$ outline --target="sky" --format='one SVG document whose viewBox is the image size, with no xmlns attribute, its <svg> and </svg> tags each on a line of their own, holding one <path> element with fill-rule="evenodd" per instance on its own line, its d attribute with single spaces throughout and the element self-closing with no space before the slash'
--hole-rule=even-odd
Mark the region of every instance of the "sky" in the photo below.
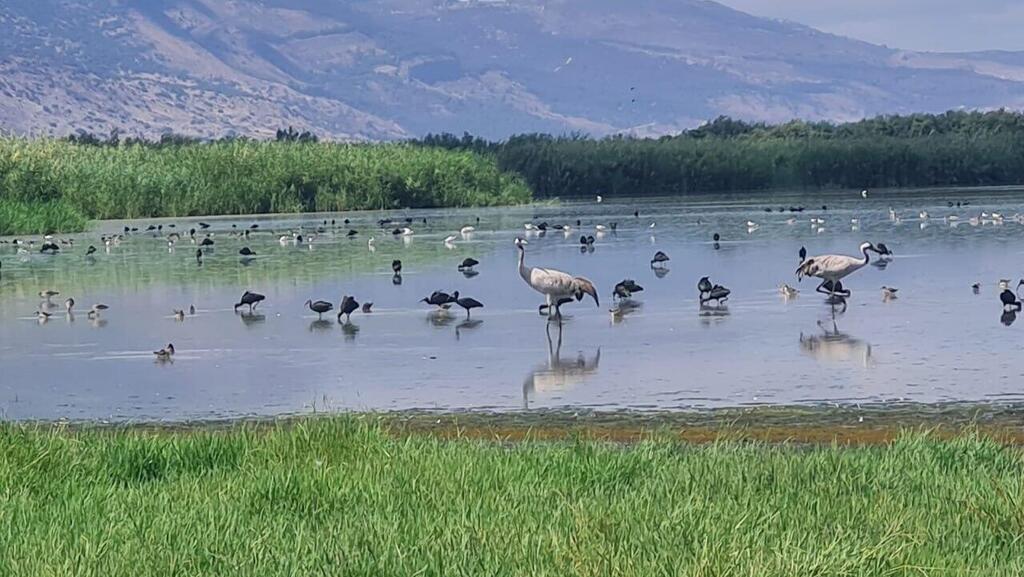
<svg viewBox="0 0 1024 577">
<path fill-rule="evenodd" d="M 756 15 L 790 20 L 829 32 L 895 48 L 937 51 L 1024 50 L 1024 1 L 1020 0 L 717 0 L 733 8 Z"/>
</svg>

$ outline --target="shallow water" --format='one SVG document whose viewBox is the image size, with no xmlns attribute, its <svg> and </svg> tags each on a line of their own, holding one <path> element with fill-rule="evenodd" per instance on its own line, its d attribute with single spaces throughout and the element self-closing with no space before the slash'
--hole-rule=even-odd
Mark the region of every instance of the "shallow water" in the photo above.
<svg viewBox="0 0 1024 577">
<path fill-rule="evenodd" d="M 120 231 L 123 223 L 105 222 L 56 256 L 38 255 L 38 244 L 19 256 L 11 244 L 0 245 L 0 415 L 10 419 L 188 420 L 340 410 L 450 409 L 515 410 L 540 408 L 666 410 L 768 404 L 1015 402 L 1023 400 L 1024 364 L 1018 344 L 1024 323 L 1005 326 L 996 284 L 999 278 L 1017 278 L 1024 228 L 1009 217 L 1024 210 L 1024 190 L 879 192 L 864 200 L 857 194 L 718 196 L 692 201 L 656 199 L 625 203 L 582 203 L 495 209 L 393 211 L 386 216 L 413 219 L 414 236 L 397 239 L 375 225 L 380 213 L 201 219 L 210 223 L 216 247 L 199 266 L 187 238 L 169 250 L 163 234 L 138 232 L 106 251 L 99 233 Z M 869 265 L 843 282 L 853 293 L 846 311 L 833 314 L 813 280 L 796 283 L 797 252 L 854 254 L 861 240 L 884 241 L 897 255 L 884 269 Z M 556 268 L 592 278 L 602 294 L 599 308 L 590 299 L 566 306 L 562 328 L 537 314 L 542 298 L 518 278 L 514 237 L 528 237 L 527 265 Z M 339 324 L 331 312 L 321 322 L 303 305 L 308 298 L 339 302 L 343 293 L 374 302 L 372 314 L 353 313 L 351 325 Z M 460 308 L 440 317 L 418 300 L 436 289 L 455 290 L 486 303 L 467 324 Z M 613 284 L 630 277 L 646 288 L 634 299 L 640 306 L 617 320 L 609 312 Z M 695 284 L 704 274 L 733 290 L 723 310 L 700 311 Z M 76 298 L 73 319 L 58 305 L 48 323 L 34 318 L 43 288 Z M 307 233 L 326 218 L 338 219 L 311 246 L 279 243 L 278 237 L 302 225 Z M 255 316 L 236 313 L 231 306 L 246 288 L 268 295 Z M 523 222 L 573 223 L 583 223 L 570 233 L 526 234 Z M 593 252 L 580 252 L 578 236 L 617 221 L 618 231 L 598 235 Z M 648 263 L 656 249 L 670 254 L 667 275 L 657 276 Z M 995 210 L 1006 217 L 1004 224 L 969 224 L 968 217 Z M 455 266 L 469 255 L 483 262 L 472 279 L 458 273 Z M 478 230 L 446 249 L 441 239 L 469 223 Z M 130 222 L 137 227 L 173 223 L 184 234 L 196 218 Z M 151 352 L 170 342 L 178 349 L 173 362 L 158 363 Z M 95 301 L 111 305 L 99 321 L 87 319 L 86 310 Z M 393 284 L 390 263 L 396 257 L 405 263 L 401 285 Z M 785 301 L 777 288 L 784 281 L 802 290 L 798 297 Z M 806 205 L 804 213 L 765 213 L 763 208 Z M 248 241 L 231 236 L 254 222 L 260 227 Z M 880 286 L 899 287 L 899 299 L 883 302 Z M 179 323 L 171 313 L 192 304 L 199 310 Z M 236 252 L 246 245 L 258 256 L 244 265 Z M 808 224 L 811 217 L 825 218 L 823 231 Z M 948 208 L 948 201 L 970 200 L 970 207 Z M 83 256 L 90 242 L 100 250 L 90 259 Z M 890 220 L 888 206 L 896 207 L 903 221 Z M 955 214 L 962 218 L 956 227 L 942 217 Z M 349 227 L 361 231 L 353 240 L 344 236 Z M 710 239 L 716 231 L 723 237 L 717 249 Z M 368 250 L 367 237 L 376 236 L 374 253 Z"/>
</svg>

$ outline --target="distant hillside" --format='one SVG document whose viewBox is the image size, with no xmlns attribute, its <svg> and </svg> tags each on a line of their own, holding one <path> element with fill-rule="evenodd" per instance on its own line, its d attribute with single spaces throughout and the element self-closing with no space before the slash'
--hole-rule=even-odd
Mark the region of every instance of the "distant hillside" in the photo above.
<svg viewBox="0 0 1024 577">
<path fill-rule="evenodd" d="M 743 119 L 777 122 L 792 118 L 849 120 L 877 114 L 969 108 L 1021 107 L 1024 103 L 1024 55 L 1016 53 L 935 54 L 898 51 L 823 33 L 804 26 L 754 17 L 705 0 L 395 0 L 331 2 L 310 0 L 5 0 L 0 7 L 0 129 L 21 134 L 67 134 L 79 129 L 104 134 L 117 127 L 124 134 L 153 137 L 167 131 L 207 137 L 234 134 L 270 137 L 278 127 L 291 125 L 337 139 L 393 139 L 445 131 L 501 138 L 517 132 L 666 134 L 723 114 Z"/>
</svg>

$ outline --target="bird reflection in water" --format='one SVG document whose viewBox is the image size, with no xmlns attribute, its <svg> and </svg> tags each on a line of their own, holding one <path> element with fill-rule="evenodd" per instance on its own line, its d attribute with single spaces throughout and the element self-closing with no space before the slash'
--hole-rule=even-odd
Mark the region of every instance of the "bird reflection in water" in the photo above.
<svg viewBox="0 0 1024 577">
<path fill-rule="evenodd" d="M 1009 310 L 1004 310 L 1000 317 L 1000 321 L 1003 325 L 1007 326 L 1011 326 L 1016 320 L 1017 316 L 1017 311 L 1013 309 Z"/>
<path fill-rule="evenodd" d="M 722 322 L 730 316 L 730 312 L 727 304 L 722 303 L 716 304 L 703 303 L 699 305 L 699 317 L 702 325 L 706 327 Z"/>
<path fill-rule="evenodd" d="M 450 326 L 457 318 L 446 309 L 437 309 L 427 313 L 425 318 L 432 326 L 440 328 Z"/>
<path fill-rule="evenodd" d="M 238 312 L 237 315 L 246 327 L 251 327 L 262 324 L 266 321 L 266 317 L 263 313 L 243 312 Z"/>
<path fill-rule="evenodd" d="M 643 305 L 642 302 L 629 299 L 622 299 L 612 308 L 609 311 L 611 315 L 611 320 L 613 324 L 617 324 L 623 321 L 625 317 L 642 309 Z"/>
<path fill-rule="evenodd" d="M 402 285 L 403 279 L 401 274 L 396 272 L 392 277 L 392 281 L 393 285 Z"/>
<path fill-rule="evenodd" d="M 822 362 L 839 362 L 858 361 L 865 367 L 871 366 L 872 348 L 870 344 L 840 331 L 834 319 L 830 322 L 832 330 L 828 329 L 828 324 L 819 320 L 817 324 L 824 334 L 805 336 L 801 331 L 799 339 L 801 351 Z"/>
<path fill-rule="evenodd" d="M 546 332 L 548 344 L 548 358 L 546 362 L 538 365 L 525 379 L 523 385 L 523 400 L 524 408 L 528 409 L 530 398 L 537 393 L 549 393 L 565 390 L 585 381 L 587 377 L 596 373 L 600 362 L 601 351 L 599 347 L 595 354 L 588 359 L 581 350 L 574 358 L 561 358 L 560 353 L 562 342 L 562 329 L 561 325 L 556 325 L 557 337 L 553 342 L 550 325 Z"/>
<path fill-rule="evenodd" d="M 346 341 L 354 341 L 360 330 L 360 326 L 349 321 L 340 323 L 342 331 L 344 335 Z"/>
<path fill-rule="evenodd" d="M 455 326 L 455 332 L 456 340 L 460 340 L 461 336 L 461 331 L 466 330 L 471 330 L 476 328 L 483 324 L 483 320 L 479 319 L 466 319 Z"/>
<path fill-rule="evenodd" d="M 312 321 L 309 326 L 309 332 L 320 332 L 331 329 L 333 325 L 332 321 L 323 319 L 318 319 Z"/>
<path fill-rule="evenodd" d="M 102 328 L 106 326 L 108 321 L 105 319 L 97 316 L 93 316 L 89 318 L 90 325 L 94 328 Z"/>
</svg>

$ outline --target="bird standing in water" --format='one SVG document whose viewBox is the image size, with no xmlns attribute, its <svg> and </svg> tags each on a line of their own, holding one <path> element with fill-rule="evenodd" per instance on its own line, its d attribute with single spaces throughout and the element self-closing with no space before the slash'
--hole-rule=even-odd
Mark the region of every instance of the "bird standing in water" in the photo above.
<svg viewBox="0 0 1024 577">
<path fill-rule="evenodd" d="M 169 343 L 166 347 L 157 351 L 152 351 L 158 360 L 170 360 L 175 353 L 175 349 L 173 344 Z"/>
<path fill-rule="evenodd" d="M 350 317 L 351 313 L 359 309 L 359 304 L 352 296 L 344 295 L 339 305 L 337 318 L 340 323 L 343 314 L 346 318 L 346 322 L 350 322 Z"/>
<path fill-rule="evenodd" d="M 470 317 L 470 311 L 474 308 L 482 308 L 484 305 L 475 299 L 470 297 L 459 297 L 455 299 L 456 304 L 465 309 L 467 314 L 467 319 L 471 318 Z"/>
<path fill-rule="evenodd" d="M 245 291 L 240 299 L 240 301 L 233 306 L 236 311 L 239 307 L 247 305 L 249 308 L 249 312 L 252 312 L 255 307 L 266 298 L 264 295 L 248 291 Z"/>
<path fill-rule="evenodd" d="M 318 314 L 318 319 L 322 319 L 322 314 L 331 311 L 333 308 L 333 304 L 329 302 L 320 300 L 315 301 L 307 300 L 305 304 L 310 310 Z"/>
<path fill-rule="evenodd" d="M 541 314 L 547 313 L 550 318 L 550 311 L 553 307 L 555 311 L 555 318 L 561 319 L 560 306 L 574 298 L 578 301 L 582 300 L 585 295 L 590 295 L 599 307 L 599 298 L 593 283 L 585 277 L 575 277 L 567 273 L 553 269 L 525 266 L 525 242 L 517 237 L 515 244 L 519 251 L 518 266 L 518 271 L 521 277 L 532 288 L 546 297 L 546 303 L 540 306 L 538 310 Z"/>
</svg>

